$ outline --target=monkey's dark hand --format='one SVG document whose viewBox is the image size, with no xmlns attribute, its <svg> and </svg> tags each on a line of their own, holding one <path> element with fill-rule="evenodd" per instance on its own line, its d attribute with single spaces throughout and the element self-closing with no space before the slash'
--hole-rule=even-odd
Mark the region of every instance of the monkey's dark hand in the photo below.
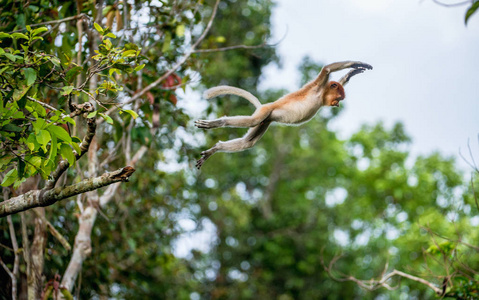
<svg viewBox="0 0 479 300">
<path fill-rule="evenodd" d="M 352 65 L 351 64 L 351 68 L 357 69 L 361 69 L 365 70 L 367 69 L 372 70 L 373 68 L 372 66 L 366 63 L 358 62 L 357 62 Z"/>
<path fill-rule="evenodd" d="M 199 128 L 206 129 L 216 128 L 224 126 L 224 121 L 220 119 L 216 120 L 196 120 L 195 122 L 195 126 Z"/>
</svg>

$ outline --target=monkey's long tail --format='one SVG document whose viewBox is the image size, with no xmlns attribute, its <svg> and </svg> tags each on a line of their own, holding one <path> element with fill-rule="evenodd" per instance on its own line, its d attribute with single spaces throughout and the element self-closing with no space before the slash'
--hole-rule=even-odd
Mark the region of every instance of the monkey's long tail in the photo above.
<svg viewBox="0 0 479 300">
<path fill-rule="evenodd" d="M 228 86 L 219 86 L 208 89 L 204 92 L 203 97 L 207 99 L 209 99 L 222 95 L 230 94 L 239 96 L 244 98 L 249 101 L 257 108 L 261 106 L 262 105 L 258 99 L 258 98 L 254 96 L 254 95 L 247 91 L 239 88 Z"/>
</svg>

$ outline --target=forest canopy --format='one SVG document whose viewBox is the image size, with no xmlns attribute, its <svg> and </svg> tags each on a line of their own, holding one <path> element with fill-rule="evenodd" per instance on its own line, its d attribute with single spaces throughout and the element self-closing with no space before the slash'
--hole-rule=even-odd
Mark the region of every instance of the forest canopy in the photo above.
<svg viewBox="0 0 479 300">
<path fill-rule="evenodd" d="M 268 0 L 146 1 L 74 1 L 42 0 L 26 1 L 2 0 L 0 11 L 0 230 L 0 299 L 324 299 L 475 299 L 479 297 L 478 169 L 474 162 L 475 152 L 463 158 L 472 165 L 470 170 L 459 169 L 456 159 L 437 152 L 416 156 L 410 153 L 412 138 L 400 121 L 390 126 L 381 121 L 364 124 L 349 137 L 342 140 L 331 125 L 343 109 L 324 109 L 309 123 L 293 127 L 274 125 L 253 149 L 236 154 L 216 154 L 199 172 L 193 166 L 205 146 L 244 135 L 243 129 L 201 131 L 193 126 L 193 115 L 187 106 L 206 107 L 200 113 L 204 118 L 225 115 L 250 115 L 254 108 L 245 100 L 232 95 L 208 103 L 197 96 L 207 88 L 225 84 L 240 87 L 256 95 L 265 104 L 293 91 L 258 88 L 265 66 L 282 63 L 272 36 L 271 16 L 276 3 Z M 307 55 L 296 68 L 302 85 L 316 77 L 324 65 Z M 479 2 L 473 1 L 466 11 L 466 23 L 475 14 Z"/>
</svg>

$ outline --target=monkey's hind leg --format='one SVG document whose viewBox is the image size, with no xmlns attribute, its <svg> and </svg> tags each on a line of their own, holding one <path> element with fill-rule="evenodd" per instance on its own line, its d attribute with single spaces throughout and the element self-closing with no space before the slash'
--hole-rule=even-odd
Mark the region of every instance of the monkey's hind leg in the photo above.
<svg viewBox="0 0 479 300">
<path fill-rule="evenodd" d="M 195 120 L 195 126 L 199 128 L 208 129 L 222 127 L 254 127 L 258 125 L 269 117 L 272 112 L 273 108 L 271 105 L 266 104 L 257 109 L 251 116 L 240 116 L 222 117 L 218 119 L 212 120 Z"/>
<path fill-rule="evenodd" d="M 264 122 L 248 131 L 244 137 L 235 139 L 224 142 L 219 142 L 211 148 L 201 153 L 201 158 L 197 160 L 196 168 L 200 169 L 204 162 L 216 152 L 237 152 L 245 150 L 253 147 L 256 143 L 263 135 L 266 131 L 271 122 L 270 121 Z"/>
</svg>

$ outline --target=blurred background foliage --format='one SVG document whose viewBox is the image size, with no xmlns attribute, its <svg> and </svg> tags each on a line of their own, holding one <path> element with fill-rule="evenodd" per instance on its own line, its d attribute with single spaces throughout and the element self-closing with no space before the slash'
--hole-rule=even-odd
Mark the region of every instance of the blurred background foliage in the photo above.
<svg viewBox="0 0 479 300">
<path fill-rule="evenodd" d="M 73 292 L 77 299 L 101 298 L 140 299 L 427 299 L 435 297 L 432 290 L 418 282 L 394 278 L 390 285 L 401 285 L 392 291 L 381 288 L 368 292 L 352 281 L 339 282 L 333 279 L 353 276 L 359 280 L 379 278 L 387 264 L 389 271 L 396 269 L 425 279 L 441 287 L 447 281 L 447 295 L 459 299 L 473 299 L 478 296 L 479 260 L 477 244 L 479 223 L 477 197 L 479 182 L 471 184 L 452 158 L 436 153 L 418 157 L 409 156 L 410 138 L 399 122 L 389 129 L 381 123 L 364 125 L 348 140 L 340 140 L 328 124 L 341 113 L 341 109 L 325 109 L 309 123 L 296 127 L 272 126 L 262 140 L 251 150 L 233 154 L 219 153 L 207 162 L 200 173 L 192 168 L 200 151 L 219 140 L 225 140 L 244 135 L 243 129 L 213 130 L 204 135 L 193 127 L 189 116 L 178 102 L 187 101 L 179 89 L 186 86 L 200 91 L 207 87 L 225 84 L 248 89 L 263 102 L 273 101 L 289 91 L 279 90 L 257 91 L 263 66 L 281 62 L 273 47 L 243 48 L 225 51 L 220 48 L 238 45 L 253 46 L 269 41 L 271 30 L 270 16 L 275 4 L 269 0 L 220 1 L 217 16 L 209 33 L 199 48 L 210 52 L 196 52 L 164 84 L 149 91 L 135 109 L 141 117 L 136 121 L 113 117 L 114 125 L 101 124 L 99 157 L 103 162 L 115 148 L 115 156 L 101 166 L 106 171 L 124 166 L 122 137 L 129 134 L 135 150 L 146 143 L 150 149 L 136 166 L 137 171 L 129 183 L 122 185 L 113 202 L 102 211 L 92 232 L 92 254 L 85 262 Z M 118 97 L 130 96 L 156 79 L 179 59 L 207 22 L 214 1 L 127 1 L 54 1 L 2 1 L 0 11 L 1 32 L 23 30 L 27 24 L 38 24 L 82 14 L 93 17 L 101 4 L 103 25 L 111 27 L 118 37 L 118 43 L 135 43 L 141 48 L 146 66 L 142 72 L 117 79 L 126 88 Z M 75 21 L 52 25 L 50 32 L 33 47 L 58 56 L 80 57 L 82 63 L 88 60 L 91 39 L 84 38 L 82 52 L 78 53 L 78 32 Z M 78 227 L 78 209 L 74 199 L 47 208 L 47 218 L 73 244 Z M 71 255 L 50 235 L 46 244 L 45 283 L 64 271 Z M 212 101 L 204 116 L 250 114 L 254 109 L 245 99 L 230 96 Z M 4 217 L 1 221 L 0 252 L 3 261 L 10 267 L 13 260 L 7 222 Z M 298 68 L 304 84 L 319 72 L 321 64 L 306 57 Z M 9 299 L 8 275 L 0 268 L 1 299 Z M 183 255 L 186 239 L 202 246 Z M 62 108 L 59 96 L 51 93 L 48 102 Z M 325 269 L 339 254 L 343 255 L 328 275 Z M 68 176 L 73 180 L 85 176 L 70 169 Z M 20 216 L 13 216 L 15 227 L 20 228 Z"/>
</svg>

